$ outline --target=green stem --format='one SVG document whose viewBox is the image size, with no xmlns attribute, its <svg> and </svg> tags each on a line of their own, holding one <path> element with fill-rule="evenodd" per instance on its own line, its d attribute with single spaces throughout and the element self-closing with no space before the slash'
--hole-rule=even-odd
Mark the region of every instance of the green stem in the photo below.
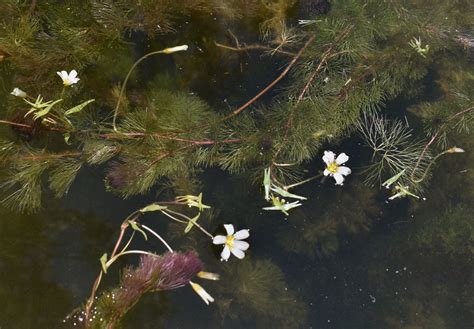
<svg viewBox="0 0 474 329">
<path fill-rule="evenodd" d="M 289 190 L 291 188 L 302 185 L 313 180 L 323 176 L 323 174 L 319 174 L 304 180 L 297 183 L 292 184 L 284 187 L 285 190 Z"/>
<path fill-rule="evenodd" d="M 106 268 L 108 268 L 119 258 L 124 255 L 131 254 L 136 254 L 147 255 L 155 257 L 158 256 L 155 254 L 150 252 L 139 250 L 128 250 L 130 251 L 126 251 L 119 253 L 112 258 L 107 261 L 105 265 L 106 265 Z"/>
<path fill-rule="evenodd" d="M 169 209 L 165 209 L 167 210 L 163 210 L 162 212 L 169 217 L 179 222 L 183 222 L 187 224 L 189 222 L 193 223 L 194 225 L 198 227 L 201 231 L 212 239 L 214 238 L 211 234 L 195 221 L 191 221 L 193 220 L 189 217 L 181 213 L 173 211 Z M 177 219 L 169 214 L 165 214 L 165 212 L 169 212 L 182 217 L 186 219 L 186 221 L 182 221 L 178 219 Z"/>
<path fill-rule="evenodd" d="M 168 250 L 172 253 L 174 252 L 173 250 L 165 240 L 158 234 L 156 232 L 145 225 L 141 224 L 142 229 L 143 228 L 152 234 L 157 238 L 166 246 Z"/>
<path fill-rule="evenodd" d="M 429 171 L 429 170 L 434 163 L 435 163 L 438 158 L 447 153 L 451 153 L 448 151 L 443 151 L 433 158 L 433 159 L 428 165 L 423 174 L 421 178 L 416 180 L 413 180 L 414 183 L 419 183 L 423 181 L 426 177 L 426 176 Z"/>
<path fill-rule="evenodd" d="M 146 54 L 136 61 L 133 65 L 128 72 L 122 85 L 118 100 L 116 106 L 114 110 L 113 121 L 113 128 L 115 132 L 118 132 L 116 125 L 117 116 L 121 101 L 123 95 L 128 81 L 133 70 L 144 60 L 149 57 L 160 54 L 164 53 L 163 49 L 158 51 L 151 52 L 147 54 Z"/>
</svg>

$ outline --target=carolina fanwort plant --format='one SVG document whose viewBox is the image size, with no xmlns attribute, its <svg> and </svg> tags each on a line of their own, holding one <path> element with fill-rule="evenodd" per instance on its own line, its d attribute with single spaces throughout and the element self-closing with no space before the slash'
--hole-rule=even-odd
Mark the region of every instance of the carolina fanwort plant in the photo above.
<svg viewBox="0 0 474 329">
<path fill-rule="evenodd" d="M 474 108 L 473 79 L 474 73 L 443 59 L 448 52 L 457 54 L 459 61 L 467 61 L 473 37 L 457 31 L 468 31 L 474 19 L 459 1 L 406 1 L 321 1 L 201 0 L 166 2 L 118 0 L 114 1 L 30 2 L 8 0 L 0 2 L 0 64 L 5 72 L 5 109 L 0 124 L 7 132 L 0 140 L 0 161 L 5 172 L 2 177 L 2 205 L 26 212 L 36 212 L 49 197 L 64 197 L 84 166 L 90 166 L 103 173 L 106 189 L 125 198 L 148 193 L 159 184 L 178 189 L 199 180 L 199 171 L 209 167 L 219 168 L 233 175 L 244 175 L 263 188 L 264 199 L 269 203 L 264 209 L 289 215 L 289 211 L 311 201 L 311 195 L 301 197 L 295 188 L 325 176 L 339 188 L 356 173 L 364 175 L 368 184 L 393 188 L 391 200 L 406 197 L 419 198 L 428 184 L 437 160 L 443 155 L 465 151 L 451 142 L 451 135 L 456 129 L 467 134 L 472 127 Z M 225 223 L 226 234 L 213 236 L 197 221 L 208 206 L 187 189 L 172 201 L 153 203 L 131 214 L 123 223 L 114 249 L 100 258 L 102 267 L 92 288 L 90 297 L 81 311 L 72 315 L 70 320 L 102 321 L 111 329 L 144 293 L 172 289 L 189 284 L 207 304 L 214 299 L 199 285 L 191 281 L 196 275 L 216 279 L 216 275 L 202 273 L 202 264 L 196 254 L 175 252 L 164 238 L 140 220 L 142 214 L 152 212 L 184 225 L 184 235 L 194 228 L 203 233 L 214 245 L 222 245 L 220 259 L 244 258 L 249 247 L 246 241 L 250 231 Z M 248 98 L 243 99 L 233 85 L 230 107 L 218 108 L 216 101 L 198 91 L 203 84 L 218 89 L 218 96 L 230 89 L 210 82 L 205 68 L 225 61 L 225 76 L 245 73 L 240 56 L 255 53 L 273 69 L 265 73 L 267 80 Z M 440 98 L 409 109 L 427 125 L 427 135 L 415 135 L 404 121 L 387 119 L 381 112 L 392 109 L 386 105 L 397 98 L 417 102 L 429 73 L 438 78 Z M 193 14 L 216 15 L 216 20 L 204 22 L 220 32 L 222 21 L 227 26 L 254 26 L 260 33 L 246 40 L 247 31 L 241 36 L 228 29 L 227 40 L 221 34 L 195 35 L 197 28 L 173 34 L 182 25 L 174 23 Z M 98 296 L 101 280 L 116 260 L 127 255 L 140 255 L 139 265 L 124 270 L 120 286 Z M 355 158 L 347 149 L 337 153 L 329 150 L 357 131 L 372 152 L 364 171 L 352 165 Z M 134 236 L 155 237 L 166 247 L 167 252 L 159 254 L 131 248 Z M 144 45 L 134 45 L 135 35 L 146 36 L 152 47 L 148 53 L 136 55 Z M 306 176 L 310 161 L 319 159 L 315 174 Z M 142 66 L 151 58 L 163 66 L 149 70 Z M 448 10 L 460 14 L 455 20 L 445 20 Z M 299 21 L 290 15 L 305 12 Z M 181 207 L 191 207 L 193 215 L 183 211 Z"/>
</svg>

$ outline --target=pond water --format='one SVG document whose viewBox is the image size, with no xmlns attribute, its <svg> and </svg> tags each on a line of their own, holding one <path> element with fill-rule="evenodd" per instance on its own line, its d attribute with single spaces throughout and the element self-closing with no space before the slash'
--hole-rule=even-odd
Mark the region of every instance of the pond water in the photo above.
<svg viewBox="0 0 474 329">
<path fill-rule="evenodd" d="M 223 225 L 232 223 L 237 229 L 250 229 L 249 248 L 243 260 L 231 257 L 227 263 L 220 260 L 221 246 L 215 245 L 195 227 L 185 236 L 183 227 L 158 212 L 146 213 L 140 220 L 165 238 L 178 251 L 197 251 L 206 271 L 220 274 L 220 281 L 198 281 L 216 301 L 207 306 L 190 287 L 145 294 L 123 319 L 122 328 L 324 328 L 345 329 L 392 328 L 411 329 L 474 328 L 474 272 L 473 139 L 467 132 L 455 133 L 447 146 L 461 146 L 467 152 L 440 157 L 431 169 L 431 178 L 418 199 L 414 197 L 388 199 L 394 192 L 374 184 L 365 184 L 364 169 L 374 155 L 360 134 L 348 128 L 348 133 L 323 141 L 314 156 L 302 163 L 299 177 L 308 178 L 320 173 L 327 167 L 322 158 L 325 150 L 348 154 L 352 173 L 345 177 L 344 186 L 335 185 L 332 177 L 320 177 L 291 191 L 309 198 L 287 214 L 261 209 L 270 205 L 264 198 L 263 174 L 231 173 L 215 166 L 204 167 L 194 175 L 205 204 L 211 206 L 211 215 L 200 218 L 199 223 L 213 235 L 225 233 Z M 153 202 L 172 199 L 174 193 L 166 179 L 161 179 L 146 193 L 125 199 L 105 188 L 104 179 L 109 169 L 109 162 L 96 166 L 82 166 L 65 197 L 56 199 L 51 192 L 44 192 L 41 210 L 28 214 L 0 205 L 0 329 L 55 328 L 74 328 L 83 325 L 75 312 L 89 298 L 94 281 L 101 270 L 100 257 L 113 249 L 123 221 L 129 214 Z M 137 97 L 156 76 L 156 72 L 168 72 L 168 80 L 178 88 L 205 100 L 215 112 L 226 115 L 250 99 L 276 78 L 288 64 L 292 57 L 262 55 L 261 51 L 231 51 L 215 46 L 214 41 L 232 45 L 233 36 L 250 44 L 260 43 L 259 19 L 223 21 L 222 15 L 192 12 L 176 19 L 172 34 L 157 34 L 153 39 L 139 31 L 127 34 L 127 57 L 122 68 L 115 68 L 114 83 L 122 81 L 133 61 L 150 51 L 177 44 L 189 44 L 189 52 L 146 60 L 131 79 L 130 98 Z M 422 102 L 434 102 L 443 96 L 437 64 L 459 58 L 459 54 L 440 52 L 428 67 L 428 73 L 418 82 L 424 87 L 412 95 L 405 92 L 386 102 L 380 111 L 390 118 L 409 122 L 414 131 L 413 136 L 426 136 L 422 120 L 410 110 Z M 11 118 L 10 104 L 17 100 L 9 94 L 17 81 L 9 63 L 3 60 L 0 113 L 3 119 Z M 62 138 L 39 137 L 40 141 L 23 139 L 7 125 L 1 125 L 0 132 L 2 138 L 33 146 L 64 150 Z M 124 266 L 138 264 L 138 255 L 127 255 L 113 265 L 102 280 L 98 294 L 117 285 Z M 101 67 L 81 67 L 79 94 L 90 85 L 102 89 Z M 138 234 L 131 248 L 162 254 L 166 249 L 158 240 L 143 241 Z M 269 104 L 288 89 L 284 80 L 258 100 L 260 104 Z M 474 72 L 473 48 L 465 51 L 465 71 Z M 301 10 L 292 8 L 287 17 L 296 29 Z M 38 1 L 38 12 L 48 14 L 48 2 Z M 9 168 L 2 165 L 0 178 L 8 178 Z M 337 1 L 333 1 L 333 16 L 341 12 Z M 472 5 L 467 4 L 468 17 L 474 17 Z M 71 11 L 80 10 L 81 6 L 70 2 Z M 11 193 L 4 185 L 2 199 Z M 290 50 L 296 54 L 303 42 Z M 110 112 L 105 101 L 100 105 Z M 461 14 L 446 12 L 447 17 Z M 319 1 L 302 1 L 314 5 Z M 267 131 L 269 141 L 275 137 Z M 265 111 L 256 106 L 252 111 Z"/>
</svg>

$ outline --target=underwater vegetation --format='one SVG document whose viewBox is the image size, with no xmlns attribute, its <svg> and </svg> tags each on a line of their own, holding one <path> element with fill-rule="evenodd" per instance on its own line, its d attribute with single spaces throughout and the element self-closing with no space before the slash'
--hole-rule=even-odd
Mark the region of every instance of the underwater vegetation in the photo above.
<svg viewBox="0 0 474 329">
<path fill-rule="evenodd" d="M 304 324 L 307 311 L 304 304 L 298 301 L 294 292 L 287 288 L 283 275 L 279 267 L 268 260 L 259 260 L 252 262 L 245 262 L 241 264 L 232 264 L 223 271 L 222 278 L 224 280 L 232 278 L 233 285 L 225 285 L 221 286 L 221 299 L 216 303 L 224 319 L 224 315 L 230 315 L 228 321 L 233 321 L 246 322 L 250 323 L 255 322 L 257 327 L 263 327 L 300 328 Z M 230 310 L 238 310 L 237 312 Z M 226 325 L 225 321 L 222 325 Z"/>
<path fill-rule="evenodd" d="M 103 251 L 117 237 L 109 253 L 88 250 L 99 272 L 86 299 L 63 320 L 91 328 L 116 328 L 126 323 L 127 313 L 147 294 L 188 286 L 207 304 L 215 302 L 219 324 L 254 323 L 256 327 L 302 328 L 309 320 L 307 302 L 293 290 L 283 262 L 259 258 L 274 248 L 288 257 L 295 254 L 314 262 L 345 252 L 348 243 L 379 233 L 380 218 L 391 217 L 397 204 L 406 213 L 416 213 L 417 221 L 405 232 L 411 243 L 397 250 L 405 242 L 389 236 L 390 245 L 373 253 L 378 257 L 384 252 L 401 261 L 411 248 L 428 253 L 427 268 L 436 253 L 449 258 L 459 272 L 468 265 L 454 258 L 471 258 L 474 251 L 472 224 L 472 133 L 474 118 L 474 3 L 460 0 L 381 1 L 275 0 L 143 0 L 24 1 L 6 0 L 0 2 L 0 199 L 2 207 L 31 216 L 69 198 L 70 192 L 91 172 L 100 177 L 102 192 L 113 194 L 119 201 L 140 203 L 112 235 L 110 227 L 103 228 Z M 409 319 L 401 328 L 444 328 L 456 323 L 443 314 L 441 304 L 450 300 L 449 292 L 430 308 L 420 303 L 414 291 L 400 309 Z M 386 301 L 385 319 L 377 320 L 388 328 L 398 328 L 397 304 Z M 389 285 L 381 268 L 369 263 L 368 272 L 381 286 Z M 194 278 L 217 280 L 209 294 Z M 149 251 L 149 238 L 160 245 L 164 252 Z M 418 293 L 428 299 L 434 296 L 425 286 Z M 307 284 L 310 288 L 321 289 L 313 277 Z M 119 274 L 110 268 L 117 263 L 125 269 Z M 466 305 L 473 305 L 471 296 L 463 295 Z M 202 272 L 207 265 L 217 273 Z M 212 174 L 223 179 L 212 183 Z M 59 288 L 54 294 L 66 299 Z"/>
</svg>

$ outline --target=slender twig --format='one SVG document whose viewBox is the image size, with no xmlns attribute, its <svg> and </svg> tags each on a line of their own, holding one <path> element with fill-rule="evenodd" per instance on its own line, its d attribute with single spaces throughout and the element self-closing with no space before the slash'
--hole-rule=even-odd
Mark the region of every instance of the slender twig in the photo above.
<svg viewBox="0 0 474 329">
<path fill-rule="evenodd" d="M 8 124 L 8 125 L 20 127 L 33 129 L 34 127 L 32 125 L 17 123 L 10 121 L 4 120 L 0 120 L 0 124 Z"/>
<path fill-rule="evenodd" d="M 113 123 L 112 121 L 114 131 L 118 131 L 116 126 L 116 122 L 120 105 L 126 86 L 131 74 L 136 67 L 144 60 L 152 56 L 165 53 L 162 49 L 158 51 L 154 51 L 146 54 L 137 60 L 130 69 L 127 74 L 122 84 L 118 100 L 116 106 L 114 110 L 113 119 Z"/>
<path fill-rule="evenodd" d="M 261 91 L 256 95 L 244 104 L 220 120 L 225 121 L 237 115 L 243 111 L 251 105 L 266 93 L 282 79 L 287 75 L 291 68 L 295 65 L 298 60 L 302 55 L 304 51 L 315 38 L 316 37 L 312 36 L 307 41 L 288 65 L 284 71 L 274 80 L 269 84 Z"/>
<path fill-rule="evenodd" d="M 295 188 L 293 187 L 299 186 L 316 179 L 323 176 L 322 174 L 319 174 L 304 180 L 290 185 L 284 186 L 285 191 L 286 190 L 289 190 L 291 188 Z"/>
<path fill-rule="evenodd" d="M 174 251 L 169 245 L 161 236 L 151 229 L 145 225 L 141 224 L 142 229 L 143 228 L 152 234 L 162 242 L 171 253 L 175 252 Z"/>
<path fill-rule="evenodd" d="M 214 239 L 213 238 L 212 234 L 211 234 L 195 221 L 194 221 L 189 217 L 181 213 L 168 209 L 164 210 L 163 213 L 168 212 L 169 212 L 173 214 L 178 215 L 186 219 L 187 220 L 186 223 L 190 222 L 192 223 L 200 229 L 201 231 L 212 239 Z M 175 218 L 175 217 L 168 214 L 168 217 L 170 217 L 174 219 L 175 220 L 180 221 L 180 220 Z"/>
</svg>

